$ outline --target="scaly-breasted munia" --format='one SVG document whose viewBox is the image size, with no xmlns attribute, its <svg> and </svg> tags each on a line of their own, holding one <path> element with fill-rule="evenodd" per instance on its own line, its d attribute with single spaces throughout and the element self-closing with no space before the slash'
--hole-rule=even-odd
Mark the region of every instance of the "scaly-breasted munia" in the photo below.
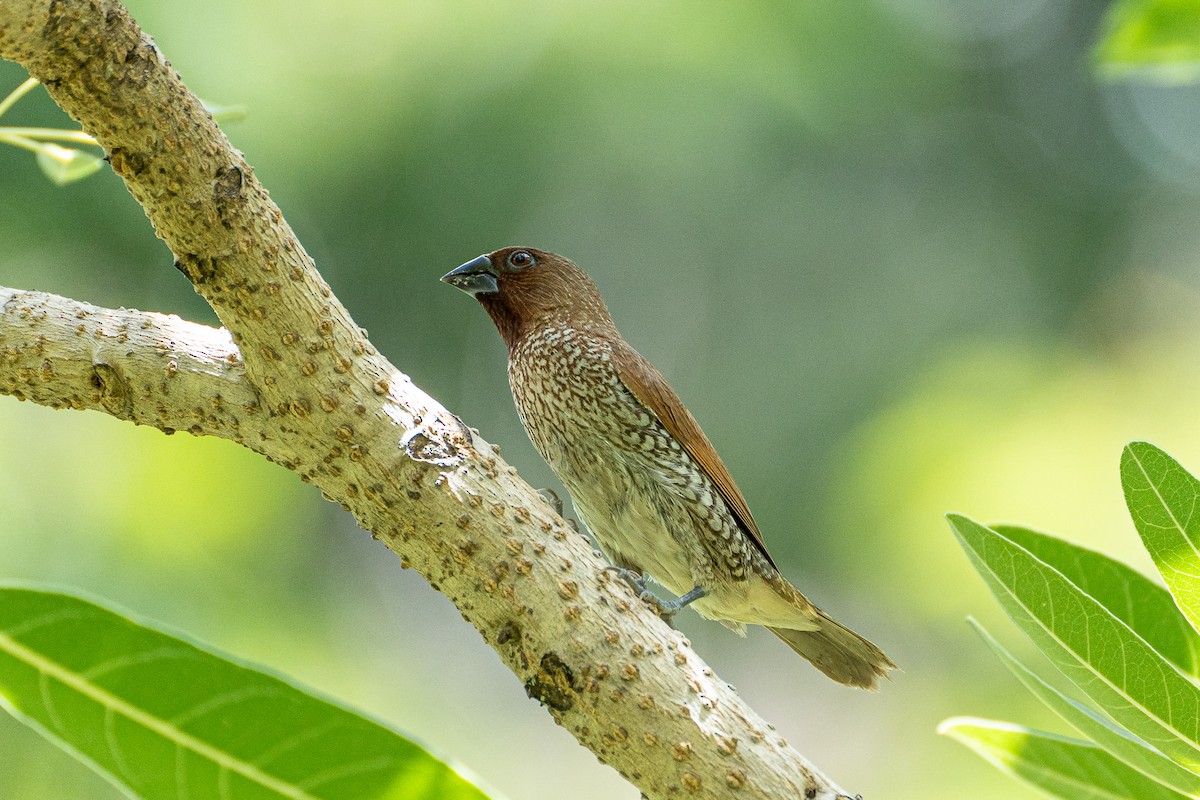
<svg viewBox="0 0 1200 800">
<path fill-rule="evenodd" d="M 746 501 L 705 434 L 660 373 L 627 343 L 615 326 L 595 284 L 579 267 L 561 256 L 526 247 L 509 247 L 479 257 L 446 274 L 442 280 L 476 297 L 493 320 L 508 348 L 508 376 L 517 409 L 533 444 L 570 493 L 579 516 L 616 567 L 652 577 L 702 614 L 742 634 L 747 623 L 764 625 L 833 680 L 871 690 L 894 664 L 879 648 L 826 615 L 783 578 L 767 550 Z"/>
</svg>

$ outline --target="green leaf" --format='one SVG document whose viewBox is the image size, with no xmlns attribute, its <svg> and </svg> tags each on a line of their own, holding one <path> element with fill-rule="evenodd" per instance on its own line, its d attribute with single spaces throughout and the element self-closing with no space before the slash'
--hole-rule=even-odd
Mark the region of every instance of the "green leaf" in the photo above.
<svg viewBox="0 0 1200 800">
<path fill-rule="evenodd" d="M 1200 497 L 1200 482 L 1163 451 L 1148 443 L 1134 442 L 1125 447 L 1121 462 L 1121 475 L 1127 504 L 1137 530 L 1179 608 L 1195 629 L 1200 630 Z"/>
<path fill-rule="evenodd" d="M 1200 766 L 1200 688 L 1109 611 L 1051 567 L 1014 542 L 964 517 L 950 514 L 950 524 L 977 570 L 1014 622 L 1065 675 L 1091 697 L 1102 710 L 1127 729 L 1174 760 L 1193 770 Z"/>
<path fill-rule="evenodd" d="M 104 163 L 102 159 L 83 151 L 50 143 L 43 143 L 36 152 L 36 160 L 43 173 L 56 185 L 61 186 L 83 179 L 97 172 Z"/>
<path fill-rule="evenodd" d="M 1114 757 L 1150 778 L 1187 794 L 1200 797 L 1200 776 L 1182 767 L 1083 704 L 1063 694 L 1036 675 L 1013 656 L 976 621 L 972 619 L 970 623 L 1014 675 L 1037 697 L 1074 728 L 1101 746 Z"/>
<path fill-rule="evenodd" d="M 1152 646 L 1155 650 L 1189 674 L 1200 675 L 1200 637 L 1179 610 L 1169 592 L 1128 566 L 1107 556 L 1056 537 L 1015 526 L 993 526 L 995 531 L 1026 549 L 1037 558 L 1056 569 L 1080 589 L 1094 598 Z"/>
<path fill-rule="evenodd" d="M 1094 57 L 1102 75 L 1116 77 L 1136 73 L 1168 82 L 1191 82 L 1200 76 L 1200 3 L 1196 0 L 1119 0 L 1110 7 L 1106 15 L 1103 34 L 1095 49 Z"/>
<path fill-rule="evenodd" d="M 939 732 L 960 741 L 999 769 L 1039 789 L 1066 800 L 1188 800 L 1185 796 L 1150 780 L 1093 744 L 1002 722 L 968 718 L 951 718 L 939 725 Z"/>
<path fill-rule="evenodd" d="M 421 747 L 376 723 L 309 694 L 292 685 L 83 599 L 28 587 L 0 586 L 0 706 L 91 766 L 135 798 L 204 800 L 208 798 L 294 798 L 305 800 L 409 800 L 413 798 L 483 800 L 486 795 Z"/>
<path fill-rule="evenodd" d="M 246 107 L 242 105 L 223 105 L 209 102 L 201 99 L 201 103 L 205 110 L 218 122 L 234 122 L 243 121 L 248 115 Z"/>
</svg>

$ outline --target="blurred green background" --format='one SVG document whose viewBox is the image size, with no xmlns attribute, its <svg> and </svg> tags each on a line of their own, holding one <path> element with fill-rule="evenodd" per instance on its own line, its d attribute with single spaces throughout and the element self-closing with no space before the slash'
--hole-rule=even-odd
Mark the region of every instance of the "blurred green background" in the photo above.
<svg viewBox="0 0 1200 800">
<path fill-rule="evenodd" d="M 843 786 L 868 798 L 1033 797 L 933 729 L 952 713 L 999 717 L 1061 730 L 1017 685 L 963 622 L 973 613 L 1026 656 L 941 519 L 946 510 L 1047 529 L 1150 569 L 1123 508 L 1116 464 L 1125 441 L 1145 437 L 1199 469 L 1200 97 L 1196 87 L 1097 82 L 1088 63 L 1104 4 L 1044 0 L 700 3 L 435 0 L 161 3 L 131 0 L 129 8 L 200 97 L 250 109 L 247 121 L 226 126 L 338 294 L 392 362 L 495 443 L 535 487 L 556 485 L 521 431 L 506 385 L 503 346 L 482 310 L 436 278 L 476 254 L 513 243 L 567 253 L 595 276 L 627 338 L 668 375 L 736 475 L 784 572 L 823 606 L 883 646 L 904 670 L 876 696 L 834 686 L 762 630 L 743 640 L 690 614 L 679 619 L 698 651 L 796 746 Z M 96 413 L 56 412 L 0 397 L 0 576 L 83 588 L 307 683 L 419 738 L 512 798 L 637 798 L 638 793 L 556 727 L 449 604 L 311 487 L 230 443 L 136 428 Z M 0 148 L 0 284 L 215 322 L 111 172 L 59 190 L 44 181 L 27 152 Z M 118 792 L 10 718 L 0 714 L 0 798 L 116 798 Z M 5 124 L 62 124 L 64 119 L 39 89 L 5 118 Z M 17 66 L 0 62 L 0 96 L 26 77 Z"/>
</svg>

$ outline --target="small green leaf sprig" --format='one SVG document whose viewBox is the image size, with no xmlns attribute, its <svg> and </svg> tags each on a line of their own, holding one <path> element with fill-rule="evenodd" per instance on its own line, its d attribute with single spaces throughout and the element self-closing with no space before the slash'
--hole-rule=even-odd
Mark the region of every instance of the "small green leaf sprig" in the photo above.
<svg viewBox="0 0 1200 800">
<path fill-rule="evenodd" d="M 84 150 L 59 144 L 59 141 L 77 145 L 99 147 L 95 139 L 82 131 L 52 128 L 14 127 L 0 127 L 0 142 L 31 151 L 36 155 L 36 162 L 45 176 L 59 187 L 83 179 L 97 172 L 103 164 L 102 158 Z M 40 84 L 34 77 L 25 81 L 0 102 L 0 118 L 23 97 Z"/>
<path fill-rule="evenodd" d="M 81 130 L 55 128 L 11 127 L 0 126 L 0 142 L 31 151 L 35 154 L 36 162 L 45 176 L 57 186 L 64 186 L 95 174 L 104 164 L 104 158 L 80 147 L 100 147 L 95 139 Z M 29 78 L 0 102 L 0 118 L 40 83 L 34 78 Z M 235 121 L 243 119 L 246 115 L 244 108 L 237 106 L 218 106 L 202 101 L 206 110 L 218 121 Z"/>
</svg>

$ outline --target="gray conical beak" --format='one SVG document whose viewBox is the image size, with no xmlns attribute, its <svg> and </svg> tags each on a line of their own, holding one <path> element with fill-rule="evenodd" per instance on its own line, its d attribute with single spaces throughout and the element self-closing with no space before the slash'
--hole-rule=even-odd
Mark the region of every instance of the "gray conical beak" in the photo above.
<svg viewBox="0 0 1200 800">
<path fill-rule="evenodd" d="M 473 296 L 486 293 L 494 293 L 498 291 L 497 277 L 494 272 L 492 263 L 487 255 L 481 255 L 446 274 L 439 279 Z"/>
</svg>

